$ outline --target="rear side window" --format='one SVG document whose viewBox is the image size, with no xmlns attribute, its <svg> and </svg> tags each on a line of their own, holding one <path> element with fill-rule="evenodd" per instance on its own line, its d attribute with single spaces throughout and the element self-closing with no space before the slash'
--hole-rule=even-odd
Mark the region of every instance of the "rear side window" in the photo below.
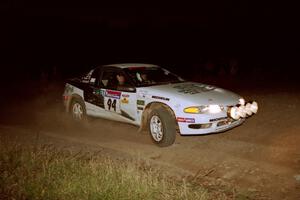
<svg viewBox="0 0 300 200">
<path fill-rule="evenodd" d="M 98 68 L 96 68 L 91 75 L 89 82 L 89 84 L 95 86 L 99 86 L 100 80 L 100 69 Z"/>
</svg>

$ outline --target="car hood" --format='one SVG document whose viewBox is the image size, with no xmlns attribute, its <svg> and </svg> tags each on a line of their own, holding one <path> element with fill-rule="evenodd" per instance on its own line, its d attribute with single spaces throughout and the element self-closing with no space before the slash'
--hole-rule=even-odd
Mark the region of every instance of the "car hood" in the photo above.
<svg viewBox="0 0 300 200">
<path fill-rule="evenodd" d="M 211 105 L 215 104 L 222 105 L 235 105 L 239 103 L 240 96 L 230 91 L 210 85 L 200 83 L 192 82 L 184 82 L 182 83 L 168 84 L 162 85 L 152 86 L 140 88 L 138 89 L 138 93 L 145 95 L 151 98 L 162 99 L 173 101 L 181 101 L 177 103 L 190 103 L 194 105 Z"/>
</svg>

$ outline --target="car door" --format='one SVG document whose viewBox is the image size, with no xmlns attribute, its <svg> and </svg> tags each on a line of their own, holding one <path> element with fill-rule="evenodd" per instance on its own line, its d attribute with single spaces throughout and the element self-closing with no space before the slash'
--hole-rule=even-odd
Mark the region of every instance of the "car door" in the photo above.
<svg viewBox="0 0 300 200">
<path fill-rule="evenodd" d="M 99 67 L 91 71 L 91 75 L 88 80 L 85 81 L 84 94 L 83 92 L 85 103 L 86 101 L 86 110 L 88 115 L 97 116 L 101 116 L 101 114 L 98 114 L 104 111 L 104 96 L 101 90 L 100 79 L 101 72 L 101 68 Z"/>
<path fill-rule="evenodd" d="M 135 124 L 136 120 L 136 91 L 133 85 L 129 79 L 126 75 L 121 69 L 117 68 L 111 68 L 113 67 L 104 69 L 102 75 L 101 79 L 101 83 L 103 86 L 102 92 L 104 95 L 104 106 L 105 110 L 109 112 L 106 118 L 110 118 L 114 120 Z M 126 81 L 125 85 L 120 87 L 118 83 L 117 75 L 121 75 L 120 74 L 124 76 Z"/>
</svg>

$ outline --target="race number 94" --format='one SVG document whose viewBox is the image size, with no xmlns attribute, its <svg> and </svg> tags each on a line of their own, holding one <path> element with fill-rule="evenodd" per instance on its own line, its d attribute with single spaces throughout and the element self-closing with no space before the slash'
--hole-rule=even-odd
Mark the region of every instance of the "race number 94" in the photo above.
<svg viewBox="0 0 300 200">
<path fill-rule="evenodd" d="M 116 99 L 112 100 L 113 99 L 108 99 L 107 103 L 108 109 L 109 110 L 113 109 L 116 113 L 116 102 L 117 104 Z"/>
</svg>

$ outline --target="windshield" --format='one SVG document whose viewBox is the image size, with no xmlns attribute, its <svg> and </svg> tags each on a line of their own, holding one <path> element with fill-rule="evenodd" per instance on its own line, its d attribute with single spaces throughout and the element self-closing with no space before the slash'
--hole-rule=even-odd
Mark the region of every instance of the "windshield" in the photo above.
<svg viewBox="0 0 300 200">
<path fill-rule="evenodd" d="M 125 71 L 126 72 L 137 87 L 166 84 L 170 83 L 174 83 L 183 82 L 184 80 L 176 75 L 162 68 L 158 67 L 137 67 L 135 68 L 126 68 Z"/>
</svg>

